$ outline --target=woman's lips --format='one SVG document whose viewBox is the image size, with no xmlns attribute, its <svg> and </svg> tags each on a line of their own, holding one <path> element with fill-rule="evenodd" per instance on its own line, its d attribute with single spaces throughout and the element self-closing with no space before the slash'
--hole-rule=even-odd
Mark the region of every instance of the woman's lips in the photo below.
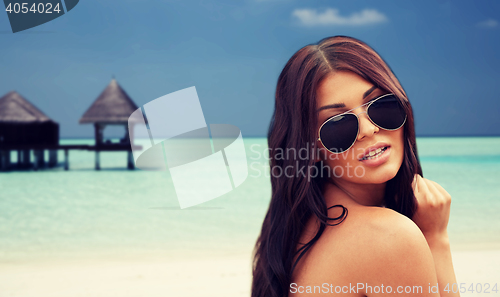
<svg viewBox="0 0 500 297">
<path fill-rule="evenodd" d="M 390 146 L 386 146 L 388 147 L 380 148 L 378 153 L 377 155 L 377 151 L 373 151 L 376 153 L 372 156 L 366 155 L 360 160 L 364 165 L 369 166 L 377 166 L 382 164 L 386 162 L 390 156 L 391 150 Z"/>
</svg>

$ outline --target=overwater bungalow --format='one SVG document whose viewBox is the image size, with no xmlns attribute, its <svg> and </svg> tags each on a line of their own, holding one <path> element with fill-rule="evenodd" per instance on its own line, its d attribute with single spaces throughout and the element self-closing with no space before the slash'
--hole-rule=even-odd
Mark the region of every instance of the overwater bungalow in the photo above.
<svg viewBox="0 0 500 297">
<path fill-rule="evenodd" d="M 134 168 L 134 162 L 132 153 L 130 149 L 131 145 L 129 137 L 128 124 L 128 120 L 130 116 L 138 107 L 121 87 L 114 78 L 87 110 L 83 115 L 79 121 L 80 124 L 93 124 L 95 136 L 95 169 L 100 170 L 100 151 L 118 150 L 121 147 L 128 147 L 127 166 L 130 170 Z M 114 143 L 110 140 L 103 140 L 103 132 L 106 126 L 115 125 L 124 126 L 124 136 L 118 143 Z"/>
<path fill-rule="evenodd" d="M 27 168 L 34 166 L 36 169 L 45 165 L 44 154 L 44 150 L 49 150 L 49 159 L 48 166 L 51 167 L 57 165 L 57 150 L 51 148 L 57 147 L 59 143 L 59 124 L 49 117 L 18 93 L 16 91 L 12 91 L 0 98 L 0 170 L 8 170 L 12 167 Z M 17 151 L 17 164 L 11 164 L 11 151 Z M 33 151 L 34 161 L 31 165 L 31 156 L 30 151 Z"/>
<path fill-rule="evenodd" d="M 109 84 L 78 121 L 82 124 L 94 124 L 95 145 L 81 144 L 59 145 L 59 124 L 50 118 L 14 90 L 0 98 L 0 171 L 6 171 L 12 169 L 32 168 L 36 170 L 47 166 L 52 168 L 58 164 L 57 157 L 58 150 L 64 150 L 64 169 L 69 170 L 69 150 L 84 150 L 95 151 L 95 169 L 100 171 L 100 162 L 99 155 L 101 151 L 127 151 L 127 168 L 134 169 L 134 161 L 131 148 L 140 149 L 141 147 L 134 144 L 129 137 L 129 117 L 138 107 L 113 78 Z M 117 142 L 103 139 L 103 132 L 106 126 L 115 125 L 124 126 L 124 136 Z M 11 163 L 11 155 L 12 151 L 17 151 L 17 163 Z M 45 150 L 49 153 L 48 164 L 45 163 Z M 31 152 L 33 152 L 33 162 L 31 162 Z"/>
</svg>

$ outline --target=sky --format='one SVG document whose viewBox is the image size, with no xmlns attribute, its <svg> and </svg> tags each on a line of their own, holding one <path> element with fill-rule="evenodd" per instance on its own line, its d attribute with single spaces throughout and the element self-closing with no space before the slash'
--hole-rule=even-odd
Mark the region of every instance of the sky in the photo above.
<svg viewBox="0 0 500 297">
<path fill-rule="evenodd" d="M 207 124 L 230 124 L 240 127 L 243 137 L 265 137 L 274 108 L 274 94 L 278 76 L 288 59 L 300 48 L 329 36 L 346 35 L 360 39 L 375 49 L 389 65 L 406 91 L 414 110 L 417 136 L 483 136 L 500 135 L 500 93 L 498 89 L 500 78 L 500 1 L 357 1 L 246 0 L 242 1 L 180 0 L 80 0 L 79 4 L 68 13 L 48 23 L 17 33 L 12 33 L 6 12 L 0 14 L 0 97 L 14 89 L 59 124 L 61 138 L 93 137 L 93 126 L 77 124 L 79 119 L 114 76 L 138 106 L 165 95 L 195 85 Z M 122 135 L 122 130 L 106 129 L 105 136 Z"/>
</svg>

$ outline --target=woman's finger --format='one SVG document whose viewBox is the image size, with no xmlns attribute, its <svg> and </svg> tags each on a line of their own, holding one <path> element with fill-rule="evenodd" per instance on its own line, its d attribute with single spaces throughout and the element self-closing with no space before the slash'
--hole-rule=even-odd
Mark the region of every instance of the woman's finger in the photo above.
<svg viewBox="0 0 500 297">
<path fill-rule="evenodd" d="M 429 195 L 429 190 L 427 185 L 423 178 L 419 174 L 417 177 L 417 181 L 418 193 L 424 197 L 426 199 L 430 198 Z"/>
<path fill-rule="evenodd" d="M 449 200 L 451 200 L 451 195 L 440 185 L 436 182 L 434 181 L 430 181 L 441 195 L 445 198 Z"/>
<path fill-rule="evenodd" d="M 426 179 L 424 179 L 425 182 L 428 188 L 430 193 L 430 197 L 434 198 L 432 199 L 434 203 L 439 202 L 437 201 L 442 200 L 438 198 L 442 196 L 442 195 L 435 185 L 433 181 Z"/>
</svg>

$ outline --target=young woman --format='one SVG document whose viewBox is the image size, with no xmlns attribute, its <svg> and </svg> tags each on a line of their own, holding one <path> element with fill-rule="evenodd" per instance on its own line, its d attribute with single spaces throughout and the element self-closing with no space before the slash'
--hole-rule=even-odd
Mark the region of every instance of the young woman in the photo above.
<svg viewBox="0 0 500 297">
<path fill-rule="evenodd" d="M 292 56 L 279 76 L 275 98 L 275 108 L 268 134 L 271 173 L 272 197 L 255 249 L 252 289 L 252 297 L 285 296 L 324 296 L 328 294 L 347 296 L 459 296 L 450 289 L 456 281 L 452 263 L 447 231 L 451 197 L 440 185 L 422 177 L 422 170 L 418 159 L 412 109 L 404 90 L 391 70 L 378 54 L 366 44 L 356 39 L 343 36 L 322 39 L 318 44 L 305 46 Z"/>
</svg>

